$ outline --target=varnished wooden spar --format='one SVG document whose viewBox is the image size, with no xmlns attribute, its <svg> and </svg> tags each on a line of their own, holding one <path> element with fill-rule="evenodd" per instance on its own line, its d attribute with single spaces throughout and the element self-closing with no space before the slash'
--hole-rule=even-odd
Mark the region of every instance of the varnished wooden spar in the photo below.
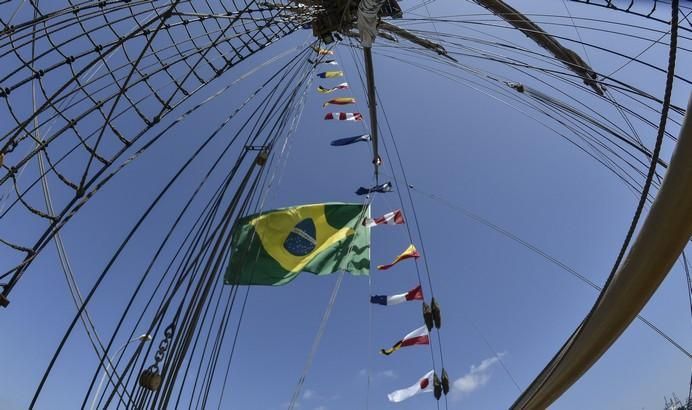
<svg viewBox="0 0 692 410">
<path fill-rule="evenodd" d="M 647 217 L 627 256 L 614 275 L 589 315 L 576 330 L 558 353 L 511 407 L 512 410 L 545 409 L 584 374 L 620 336 L 645 305 L 662 282 L 688 243 L 692 234 L 692 181 L 692 95 L 675 150 L 667 172 Z"/>
<path fill-rule="evenodd" d="M 539 26 L 517 10 L 508 4 L 501 0 L 475 0 L 476 2 L 507 22 L 515 28 L 519 30 L 540 46 L 548 51 L 555 57 L 563 62 L 569 69 L 577 74 L 581 77 L 585 84 L 592 88 L 598 95 L 603 95 L 604 91 L 600 83 L 596 80 L 597 76 L 594 70 L 575 52 L 565 47 L 552 36 L 546 32 Z"/>
</svg>

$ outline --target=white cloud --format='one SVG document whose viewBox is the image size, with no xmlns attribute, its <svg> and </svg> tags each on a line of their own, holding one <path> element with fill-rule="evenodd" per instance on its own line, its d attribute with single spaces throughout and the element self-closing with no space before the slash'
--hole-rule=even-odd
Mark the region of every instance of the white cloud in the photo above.
<svg viewBox="0 0 692 410">
<path fill-rule="evenodd" d="M 497 355 L 483 360 L 478 366 L 475 365 L 471 365 L 469 372 L 453 382 L 453 390 L 459 395 L 468 395 L 485 385 L 491 379 L 491 370 L 493 366 L 499 363 L 501 357 L 505 355 L 505 353 L 498 353 Z"/>
<path fill-rule="evenodd" d="M 306 389 L 303 394 L 303 398 L 307 400 L 308 400 L 314 397 L 315 395 L 315 391 L 310 389 Z"/>
</svg>

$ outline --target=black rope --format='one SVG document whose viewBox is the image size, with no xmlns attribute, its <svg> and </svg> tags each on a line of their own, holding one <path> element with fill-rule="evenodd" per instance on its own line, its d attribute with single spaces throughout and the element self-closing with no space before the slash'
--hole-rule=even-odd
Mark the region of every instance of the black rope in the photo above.
<svg viewBox="0 0 692 410">
<path fill-rule="evenodd" d="M 658 157 L 662 143 L 665 129 L 674 79 L 674 74 L 676 58 L 676 54 L 678 19 L 678 6 L 679 0 L 672 0 L 671 37 L 669 55 L 668 70 L 659 129 L 646 182 L 636 210 L 624 241 L 610 274 L 603 288 L 607 289 L 613 278 L 628 247 L 647 199 L 647 194 L 654 176 Z M 543 378 L 539 385 L 528 396 L 527 400 L 531 400 L 540 389 L 551 376 L 554 371 L 562 361 L 565 356 L 560 354 L 578 333 L 581 328 L 581 324 L 572 334 L 554 357 L 542 372 L 548 371 L 547 376 Z M 602 291 L 590 311 L 582 322 L 582 324 L 588 321 L 604 295 Z"/>
</svg>

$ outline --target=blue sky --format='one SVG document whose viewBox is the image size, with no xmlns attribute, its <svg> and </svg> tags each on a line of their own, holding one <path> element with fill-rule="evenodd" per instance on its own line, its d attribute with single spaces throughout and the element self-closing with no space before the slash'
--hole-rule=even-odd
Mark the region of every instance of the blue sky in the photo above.
<svg viewBox="0 0 692 410">
<path fill-rule="evenodd" d="M 597 292 L 535 254 L 423 193 L 429 193 L 475 212 L 522 237 L 599 284 L 604 283 L 633 214 L 637 198 L 606 169 L 532 119 L 481 92 L 390 59 L 375 48 L 377 86 L 410 184 L 416 186 L 413 196 L 436 296 L 443 306 L 444 363 L 456 386 L 448 401 L 449 408 L 505 409 L 520 393 L 500 364 L 499 357 L 521 389 L 527 386 L 590 309 Z M 388 271 L 372 273 L 371 279 L 346 276 L 302 393 L 300 409 L 319 410 L 369 408 L 406 410 L 435 407 L 432 396 L 418 396 L 396 406 L 387 402 L 386 393 L 411 385 L 431 368 L 430 351 L 424 347 L 406 348 L 386 358 L 376 353 L 422 323 L 418 302 L 392 307 L 372 307 L 367 303 L 370 292 L 388 294 L 406 291 L 417 284 L 414 262 L 405 261 Z M 337 278 L 302 275 L 290 285 L 277 288 L 252 287 L 222 408 L 286 409 Z M 198 145 L 249 92 L 278 65 L 263 69 L 195 114 L 123 172 L 86 206 L 64 230 L 66 245 L 83 291 L 89 288 L 120 241 L 162 185 Z M 0 314 L 0 351 L 5 352 L 0 373 L 0 409 L 23 409 L 74 311 L 52 245 L 38 259 L 12 294 L 12 306 Z M 308 91 L 302 119 L 282 158 L 285 164 L 275 170 L 280 177 L 268 193 L 265 209 L 305 203 L 361 200 L 352 193 L 372 180 L 368 145 L 330 148 L 329 140 L 363 133 L 367 124 L 324 122 L 323 97 L 313 91 L 318 84 L 333 85 L 342 80 L 314 80 Z M 690 361 L 637 320 L 592 369 L 553 405 L 555 409 L 658 409 L 671 392 L 685 398 L 689 384 Z M 99 292 L 91 312 L 103 333 L 112 331 L 112 321 L 167 228 L 224 140 L 220 139 L 202 154 L 134 239 Z M 69 342 L 39 405 L 42 409 L 76 408 L 96 362 L 81 329 Z M 678 263 L 642 313 L 685 347 L 692 347 L 692 336 L 684 275 Z M 410 243 L 404 226 L 373 229 L 372 265 L 388 262 Z M 620 71 L 618 77 L 660 97 L 665 77 L 631 65 Z M 368 113 L 351 51 L 340 44 L 335 55 L 353 89 L 350 94 L 358 100 L 358 111 Z M 647 44 L 581 29 L 583 39 L 602 45 L 615 44 L 622 53 L 637 54 Z M 484 11 L 478 6 L 441 0 L 428 6 L 432 16 Z M 623 14 L 568 3 L 573 15 L 642 23 Z M 256 56 L 259 62 L 310 40 L 310 31 L 302 31 Z M 526 13 L 565 14 L 562 2 L 511 2 Z M 589 48 L 589 57 L 598 72 L 612 72 L 624 61 Z M 375 197 L 372 214 L 378 215 L 402 206 L 395 193 Z M 209 88 L 207 96 L 254 66 L 252 60 L 237 67 Z M 497 64 L 472 60 L 467 63 L 500 75 L 526 78 Z M 504 28 L 489 31 L 531 48 L 530 40 Z M 690 86 L 679 82 L 672 98 L 684 107 Z M 642 56 L 661 65 L 668 51 L 658 46 Z M 690 53 L 681 53 L 677 72 L 689 78 Z M 29 220 L 2 221 L 3 229 L 20 232 Z M 552 26 L 549 31 L 574 38 L 574 28 Z M 439 24 L 434 29 L 471 35 L 471 31 Z M 640 127 L 644 141 L 650 146 L 655 136 L 650 128 Z M 580 91 L 568 90 L 588 104 L 598 104 Z M 386 162 L 382 179 L 401 173 L 390 171 Z M 387 130 L 382 137 L 390 150 L 393 142 Z M 406 217 L 412 219 L 410 204 L 404 203 Z M 612 109 L 597 107 L 612 116 Z M 372 374 L 368 393 L 367 373 Z M 404 195 L 405 185 L 395 187 Z"/>
</svg>

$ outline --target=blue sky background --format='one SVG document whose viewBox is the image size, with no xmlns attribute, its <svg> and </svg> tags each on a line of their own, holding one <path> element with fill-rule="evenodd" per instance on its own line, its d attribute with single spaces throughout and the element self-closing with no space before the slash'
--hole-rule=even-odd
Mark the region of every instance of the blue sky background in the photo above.
<svg viewBox="0 0 692 410">
<path fill-rule="evenodd" d="M 409 181 L 421 192 L 430 193 L 471 210 L 524 238 L 600 285 L 605 281 L 634 212 L 637 197 L 606 169 L 530 118 L 479 92 L 385 57 L 375 48 L 377 86 Z M 457 384 L 449 400 L 449 408 L 495 409 L 508 407 L 520 393 L 497 361 L 498 356 L 522 389 L 528 385 L 587 313 L 598 293 L 537 255 L 445 205 L 414 190 L 413 197 L 437 298 L 443 306 L 444 365 Z M 396 406 L 386 401 L 386 393 L 411 385 L 431 368 L 430 351 L 424 347 L 406 348 L 386 358 L 376 352 L 422 324 L 418 302 L 392 307 L 370 307 L 368 278 L 346 276 L 303 392 L 300 409 L 331 410 L 365 408 L 368 371 L 372 374 L 368 405 L 374 409 L 408 409 L 436 408 L 432 395 L 416 397 Z M 222 408 L 278 409 L 287 407 L 337 277 L 303 275 L 287 286 L 275 288 L 252 287 Z M 110 255 L 164 183 L 199 144 L 247 94 L 279 65 L 263 69 L 188 119 L 107 185 L 62 232 L 82 290 L 88 290 Z M 0 409 L 24 409 L 53 351 L 74 312 L 53 246 L 48 246 L 13 292 L 11 307 L 0 313 L 0 351 L 4 352 L 0 377 Z M 284 155 L 285 165 L 275 169 L 280 178 L 268 193 L 265 209 L 305 203 L 360 200 L 352 191 L 372 182 L 369 146 L 329 147 L 329 140 L 363 133 L 367 124 L 324 122 L 323 97 L 313 91 L 318 84 L 333 85 L 342 80 L 315 80 L 308 90 L 302 120 Z M 592 369 L 552 406 L 556 409 L 662 409 L 664 395 L 687 396 L 691 361 L 637 320 Z M 90 310 L 99 329 L 108 334 L 143 268 L 181 206 L 224 141 L 222 137 L 203 153 L 135 237 L 100 290 Z M 97 361 L 81 329 L 69 342 L 40 401 L 40 409 L 76 408 Z M 686 348 L 692 346 L 689 311 L 684 274 L 678 263 L 642 313 Z M 404 226 L 374 228 L 372 239 L 372 265 L 388 262 L 410 244 Z M 381 295 L 406 291 L 417 284 L 414 262 L 406 261 L 389 271 L 372 273 L 372 291 Z M 309 31 L 301 31 L 226 74 L 209 88 L 205 97 L 265 59 L 310 41 Z M 618 73 L 618 78 L 662 97 L 665 73 L 654 74 L 633 64 Z M 368 113 L 350 48 L 339 44 L 335 54 L 352 88 L 350 94 L 358 100 L 358 112 Z M 582 38 L 633 56 L 646 47 L 647 43 L 581 29 Z M 568 2 L 572 14 L 642 24 L 640 19 Z M 428 7 L 433 16 L 485 11 L 476 5 L 439 0 Z M 525 13 L 565 14 L 562 2 L 511 2 Z M 625 61 L 589 48 L 588 56 L 598 72 L 611 72 Z M 376 216 L 402 206 L 396 194 L 376 196 L 372 211 Z M 496 63 L 468 60 L 468 64 L 526 81 L 521 75 Z M 517 32 L 499 28 L 487 31 L 531 48 L 533 44 Z M 678 81 L 673 102 L 684 107 L 691 87 Z M 642 56 L 662 66 L 668 50 L 657 46 Z M 677 73 L 689 78 L 692 61 L 688 53 L 680 53 Z M 30 220 L 12 219 L 3 222 L 3 230 L 20 233 Z M 648 147 L 656 136 L 651 129 L 638 126 Z M 548 31 L 574 37 L 574 28 L 552 26 Z M 472 33 L 440 23 L 427 29 Z M 597 100 L 568 89 L 591 105 Z M 386 131 L 383 142 L 391 149 L 391 136 Z M 393 175 L 385 163 L 383 180 Z M 230 138 L 237 124 L 224 131 Z M 406 216 L 411 219 L 410 205 L 405 204 Z M 566 44 L 582 54 L 581 46 Z"/>
</svg>

